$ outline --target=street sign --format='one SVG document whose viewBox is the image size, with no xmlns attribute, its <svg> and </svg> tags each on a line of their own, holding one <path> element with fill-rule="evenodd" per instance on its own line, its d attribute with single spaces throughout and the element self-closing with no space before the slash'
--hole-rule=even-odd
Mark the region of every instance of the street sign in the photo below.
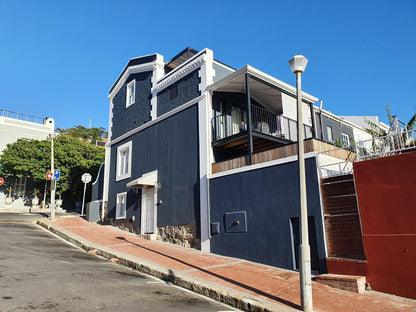
<svg viewBox="0 0 416 312">
<path fill-rule="evenodd" d="M 83 215 L 84 211 L 85 195 L 87 182 L 88 184 L 91 181 L 92 177 L 89 173 L 84 173 L 81 178 L 81 179 L 84 184 L 84 189 L 82 205 L 81 215 Z"/>
<path fill-rule="evenodd" d="M 51 172 L 47 172 L 46 177 L 47 180 L 52 180 L 53 177 L 53 173 Z"/>
<path fill-rule="evenodd" d="M 54 175 L 53 179 L 57 181 L 61 180 L 60 179 L 60 170 L 55 169 L 54 171 Z"/>
<path fill-rule="evenodd" d="M 3 185 L 4 183 L 4 179 L 0 177 L 0 185 Z"/>
<path fill-rule="evenodd" d="M 85 183 L 89 183 L 91 181 L 92 177 L 89 173 L 84 173 L 81 178 L 82 182 Z"/>
</svg>

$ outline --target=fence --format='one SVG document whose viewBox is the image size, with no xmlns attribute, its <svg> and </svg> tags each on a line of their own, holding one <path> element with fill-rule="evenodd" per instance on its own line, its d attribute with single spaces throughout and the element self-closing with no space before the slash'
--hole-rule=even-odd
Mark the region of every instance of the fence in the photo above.
<svg viewBox="0 0 416 312">
<path fill-rule="evenodd" d="M 34 116 L 20 113 L 10 111 L 6 110 L 0 110 L 0 116 L 17 119 L 20 120 L 26 121 L 43 124 L 43 122 L 44 118 Z"/>
<path fill-rule="evenodd" d="M 385 136 L 377 137 L 373 138 L 369 140 L 359 142 L 357 148 L 357 160 L 360 161 L 375 158 L 388 156 L 396 154 L 402 153 L 403 151 L 416 149 L 416 130 L 405 130 L 401 132 L 397 133 L 392 133 Z"/>
<path fill-rule="evenodd" d="M 261 132 L 261 133 L 278 137 L 285 139 L 291 142 L 297 142 L 297 121 L 288 118 L 257 106 L 251 106 L 252 126 L 253 131 Z M 213 139 L 216 141 L 243 132 L 247 130 L 245 112 L 242 112 L 238 109 L 232 109 L 230 114 L 224 114 L 216 116 L 212 119 Z M 312 127 L 304 124 L 304 131 L 305 139 L 312 138 Z"/>
</svg>

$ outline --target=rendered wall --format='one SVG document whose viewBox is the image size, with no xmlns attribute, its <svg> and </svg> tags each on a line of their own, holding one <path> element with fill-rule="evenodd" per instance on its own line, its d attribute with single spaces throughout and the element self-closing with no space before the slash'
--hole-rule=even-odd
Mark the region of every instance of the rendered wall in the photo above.
<svg viewBox="0 0 416 312">
<path fill-rule="evenodd" d="M 126 220 L 130 220 L 135 215 L 135 225 L 140 227 L 141 213 L 141 190 L 137 194 L 130 188 L 125 187 L 127 183 L 151 171 L 158 170 L 158 179 L 162 186 L 158 191 L 158 200 L 162 200 L 162 204 L 157 206 L 157 226 L 189 224 L 195 224 L 199 217 L 200 212 L 199 199 L 199 165 L 198 142 L 198 118 L 197 104 L 147 128 L 112 146 L 111 155 L 108 207 L 108 214 L 111 219 L 115 217 L 117 193 L 127 192 L 127 203 Z M 119 181 L 115 181 L 117 147 L 132 140 L 132 152 L 131 177 Z"/>
<path fill-rule="evenodd" d="M 416 151 L 399 155 L 354 163 L 354 173 L 366 255 L 367 259 L 367 280 L 375 290 L 385 292 L 416 299 L 416 185 L 415 181 L 416 165 Z"/>
<path fill-rule="evenodd" d="M 210 195 L 211 223 L 219 222 L 220 228 L 220 233 L 211 237 L 211 252 L 219 254 L 267 264 L 289 269 L 294 269 L 295 252 L 293 248 L 293 238 L 292 234 L 293 220 L 298 220 L 300 212 L 299 203 L 299 189 L 298 166 L 297 162 L 290 162 L 273 166 L 210 179 Z M 318 263 L 312 263 L 312 268 L 325 272 L 325 255 L 323 229 L 316 164 L 315 158 L 310 158 L 306 160 L 307 194 L 308 214 L 314 221 L 315 233 L 311 234 L 311 250 L 313 250 L 312 235 L 316 238 L 316 258 Z M 225 213 L 245 211 L 247 218 L 247 232 L 236 233 L 226 232 L 225 223 Z"/>
<path fill-rule="evenodd" d="M 112 140 L 133 129 L 138 127 L 151 120 L 151 84 L 152 72 L 150 71 L 130 75 L 124 84 L 113 99 L 113 116 L 111 134 L 112 132 Z M 136 80 L 135 97 L 135 103 L 126 108 L 126 100 L 127 84 L 133 80 Z"/>
<path fill-rule="evenodd" d="M 198 75 L 199 69 L 192 72 L 165 89 L 161 91 L 157 94 L 157 115 L 160 116 L 199 96 L 200 94 L 199 87 L 200 79 Z M 177 96 L 171 99 L 171 90 L 176 87 Z"/>
</svg>

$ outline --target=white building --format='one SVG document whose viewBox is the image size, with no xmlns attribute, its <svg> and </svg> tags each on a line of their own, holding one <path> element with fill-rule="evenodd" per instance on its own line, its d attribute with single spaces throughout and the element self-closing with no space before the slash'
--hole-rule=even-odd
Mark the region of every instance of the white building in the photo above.
<svg viewBox="0 0 416 312">
<path fill-rule="evenodd" d="M 43 140 L 47 138 L 50 133 L 54 131 L 55 127 L 55 122 L 53 118 L 43 118 L 4 110 L 0 110 L 0 158 L 2 151 L 7 148 L 7 144 L 15 142 L 19 139 L 32 139 Z M 18 178 L 8 177 L 3 177 L 6 183 L 13 188 L 13 195 L 18 197 L 14 205 L 23 205 L 25 195 L 28 190 L 30 190 L 30 181 L 28 181 L 27 177 Z M 0 208 L 4 207 L 4 198 L 6 197 L 7 193 L 5 185 L 0 188 Z"/>
</svg>

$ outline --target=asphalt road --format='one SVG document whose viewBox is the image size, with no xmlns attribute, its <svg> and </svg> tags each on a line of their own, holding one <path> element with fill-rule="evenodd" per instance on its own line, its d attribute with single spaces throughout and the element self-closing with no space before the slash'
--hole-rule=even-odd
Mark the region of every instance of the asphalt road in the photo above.
<svg viewBox="0 0 416 312">
<path fill-rule="evenodd" d="M 19 221 L 7 221 L 6 215 L 0 214 L 0 311 L 150 311 L 154 312 L 159 311 L 173 312 L 180 311 L 238 311 L 230 307 L 184 290 L 117 264 L 112 263 L 105 259 L 92 255 L 65 242 L 38 226 L 30 222 L 31 218 L 26 215 L 16 215 L 8 220 L 21 220 Z"/>
</svg>

